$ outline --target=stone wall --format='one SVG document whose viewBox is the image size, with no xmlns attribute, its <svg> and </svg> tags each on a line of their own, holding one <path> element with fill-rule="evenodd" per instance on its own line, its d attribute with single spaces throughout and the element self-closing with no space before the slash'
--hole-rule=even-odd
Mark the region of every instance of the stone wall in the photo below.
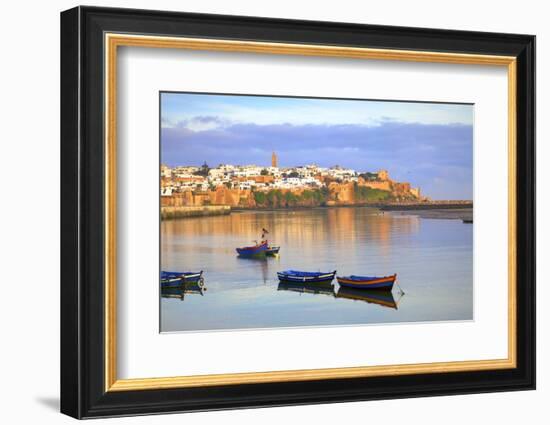
<svg viewBox="0 0 550 425">
<path fill-rule="evenodd" d="M 161 207 L 179 207 L 186 206 L 197 207 L 215 205 L 225 205 L 238 208 L 257 208 L 254 192 L 250 190 L 230 189 L 225 186 L 219 186 L 214 190 L 199 192 L 186 191 L 179 193 L 175 193 L 171 196 L 161 196 Z M 391 180 L 381 181 L 367 181 L 359 178 L 358 185 L 388 192 L 394 197 L 402 200 L 411 199 L 419 199 L 416 191 L 412 190 L 409 183 L 398 183 Z M 345 183 L 338 183 L 333 181 L 328 184 L 328 196 L 324 197 L 327 205 L 352 205 L 357 201 L 355 193 L 355 183 L 351 182 Z M 320 201 L 315 201 L 311 198 L 303 199 L 289 205 L 298 206 L 316 206 Z M 304 193 L 304 188 L 298 189 L 278 189 L 279 193 L 284 195 L 290 192 L 298 196 Z M 279 202 L 274 206 L 287 206 L 286 202 Z"/>
<path fill-rule="evenodd" d="M 329 201 L 334 205 L 341 205 L 352 204 L 355 200 L 354 187 L 353 183 L 336 183 L 334 182 L 329 184 L 328 189 L 329 187 L 330 196 L 331 200 Z"/>
<path fill-rule="evenodd" d="M 387 191 L 392 191 L 392 182 L 388 180 L 384 181 L 368 181 L 361 179 L 360 178 L 358 184 L 361 186 L 369 187 L 373 189 L 377 189 Z"/>
<path fill-rule="evenodd" d="M 172 196 L 161 196 L 161 206 L 175 206 L 173 207 L 186 206 L 228 205 L 235 207 L 239 206 L 246 207 L 254 207 L 254 198 L 250 190 L 230 189 L 224 186 L 219 186 L 216 190 L 212 191 L 198 192 L 187 191 L 173 194 Z"/>
<path fill-rule="evenodd" d="M 161 207 L 161 219 L 163 220 L 177 218 L 199 217 L 203 216 L 226 215 L 231 212 L 231 206 L 220 205 L 218 206 L 165 206 Z"/>
</svg>

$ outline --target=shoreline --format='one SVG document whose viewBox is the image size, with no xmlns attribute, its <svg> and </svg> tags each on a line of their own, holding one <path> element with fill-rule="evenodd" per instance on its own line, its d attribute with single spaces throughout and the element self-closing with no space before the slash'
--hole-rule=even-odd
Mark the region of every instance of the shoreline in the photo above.
<svg viewBox="0 0 550 425">
<path fill-rule="evenodd" d="M 438 201 L 429 203 L 365 203 L 334 205 L 304 206 L 261 208 L 239 208 L 226 205 L 188 206 L 170 207 L 162 206 L 160 214 L 162 220 L 166 220 L 186 218 L 194 218 L 225 215 L 242 212 L 262 212 L 285 211 L 296 211 L 341 208 L 370 208 L 378 210 L 383 214 L 387 213 L 394 215 L 416 215 L 422 218 L 439 219 L 459 219 L 466 223 L 473 223 L 473 203 L 470 201 Z"/>
<path fill-rule="evenodd" d="M 436 211 L 451 210 L 473 210 L 473 201 L 436 201 L 434 202 L 412 203 L 360 203 L 350 204 L 328 205 L 306 206 L 258 208 L 232 207 L 231 212 L 262 211 L 287 211 L 336 208 L 348 208 L 363 207 L 377 209 L 386 212 L 400 212 L 413 211 L 432 210 Z"/>
<path fill-rule="evenodd" d="M 230 206 L 226 205 L 216 205 L 214 206 L 162 206 L 160 212 L 161 221 L 166 220 L 184 218 L 189 218 L 213 216 L 225 215 L 229 215 L 232 210 Z"/>
<path fill-rule="evenodd" d="M 448 209 L 418 209 L 383 211 L 384 212 L 392 215 L 401 216 L 407 216 L 414 215 L 426 219 L 436 219 L 459 220 L 466 224 L 473 224 L 473 208 L 450 208 Z"/>
</svg>

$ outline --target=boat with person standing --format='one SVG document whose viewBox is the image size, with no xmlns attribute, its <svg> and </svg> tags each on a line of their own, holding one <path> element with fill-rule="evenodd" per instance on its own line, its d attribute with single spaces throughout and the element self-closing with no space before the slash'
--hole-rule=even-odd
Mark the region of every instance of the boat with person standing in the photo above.
<svg viewBox="0 0 550 425">
<path fill-rule="evenodd" d="M 268 245 L 267 240 L 259 244 L 257 242 L 255 245 L 237 248 L 236 249 L 239 256 L 248 257 L 261 257 L 259 256 L 265 257 L 267 249 L 268 249 Z"/>
</svg>

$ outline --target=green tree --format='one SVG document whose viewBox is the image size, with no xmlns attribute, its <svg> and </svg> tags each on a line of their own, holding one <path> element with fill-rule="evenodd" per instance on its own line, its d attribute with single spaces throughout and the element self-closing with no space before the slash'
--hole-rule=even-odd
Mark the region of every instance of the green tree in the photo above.
<svg viewBox="0 0 550 425">
<path fill-rule="evenodd" d="M 253 193 L 256 205 L 261 206 L 265 206 L 267 198 L 265 193 L 263 192 L 254 191 Z"/>
<path fill-rule="evenodd" d="M 287 191 L 284 195 L 284 199 L 286 203 L 287 206 L 295 206 L 297 203 L 299 199 L 299 197 L 290 191 Z"/>
<path fill-rule="evenodd" d="M 378 174 L 376 173 L 367 172 L 360 174 L 359 177 L 362 177 L 364 180 L 369 181 L 374 181 L 378 179 Z"/>
<path fill-rule="evenodd" d="M 327 186 L 323 186 L 319 191 L 319 201 L 321 205 L 325 205 L 326 203 L 330 198 L 330 191 Z"/>
<path fill-rule="evenodd" d="M 378 189 L 372 188 L 364 186 L 354 185 L 355 193 L 356 200 L 366 202 L 372 202 L 383 201 L 391 199 L 391 192 Z"/>
<path fill-rule="evenodd" d="M 274 207 L 275 205 L 276 200 L 275 197 L 275 192 L 274 190 L 270 190 L 266 195 L 266 205 L 269 207 Z"/>
</svg>

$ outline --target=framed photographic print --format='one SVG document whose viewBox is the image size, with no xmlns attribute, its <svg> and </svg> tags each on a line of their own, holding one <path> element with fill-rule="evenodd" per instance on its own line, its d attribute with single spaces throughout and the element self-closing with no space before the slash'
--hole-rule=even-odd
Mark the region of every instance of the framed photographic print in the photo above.
<svg viewBox="0 0 550 425">
<path fill-rule="evenodd" d="M 80 418 L 530 389 L 535 387 L 534 78 L 535 36 L 105 8 L 79 7 L 61 13 L 61 159 L 62 165 L 61 412 Z"/>
</svg>

